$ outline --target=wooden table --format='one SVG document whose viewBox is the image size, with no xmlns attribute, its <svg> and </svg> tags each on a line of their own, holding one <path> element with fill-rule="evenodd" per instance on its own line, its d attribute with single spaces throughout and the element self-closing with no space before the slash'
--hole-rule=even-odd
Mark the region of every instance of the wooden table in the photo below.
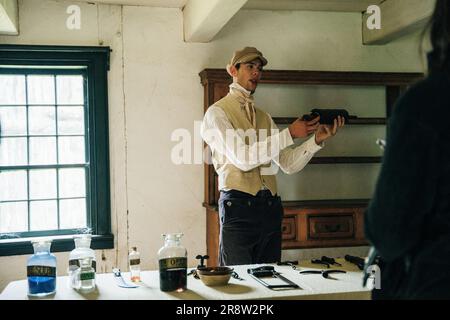
<svg viewBox="0 0 450 320">
<path fill-rule="evenodd" d="M 204 285 L 202 281 L 189 276 L 187 285 L 188 289 L 183 292 L 162 292 L 159 288 L 159 271 L 141 271 L 142 284 L 137 288 L 122 288 L 117 285 L 112 273 L 96 274 L 96 290 L 88 294 L 82 294 L 70 288 L 68 284 L 68 276 L 57 277 L 57 287 L 56 294 L 44 299 L 59 300 L 164 300 L 237 300 L 278 299 L 286 300 L 295 299 L 323 299 L 366 300 L 370 299 L 370 289 L 362 287 L 362 273 L 356 266 L 341 259 L 336 260 L 341 263 L 343 267 L 331 267 L 329 268 L 347 270 L 345 274 L 332 274 L 333 279 L 325 279 L 319 274 L 300 275 L 298 271 L 314 269 L 321 270 L 323 266 L 312 264 L 308 261 L 301 262 L 295 271 L 289 266 L 275 266 L 275 270 L 293 282 L 299 285 L 301 289 L 278 291 L 268 289 L 254 279 L 247 273 L 247 269 L 262 265 L 248 265 L 234 266 L 235 271 L 246 280 L 240 281 L 231 277 L 229 284 L 225 286 L 211 287 Z M 15 300 L 30 299 L 27 295 L 27 280 L 20 280 L 9 283 L 0 296 L 0 300 Z M 122 273 L 125 280 L 129 281 L 129 273 Z"/>
</svg>

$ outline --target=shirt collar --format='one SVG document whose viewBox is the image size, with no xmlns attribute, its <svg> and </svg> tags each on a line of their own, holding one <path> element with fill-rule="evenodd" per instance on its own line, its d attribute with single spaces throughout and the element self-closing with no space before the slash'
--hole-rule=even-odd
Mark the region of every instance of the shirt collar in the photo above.
<svg viewBox="0 0 450 320">
<path fill-rule="evenodd" d="M 235 89 L 241 92 L 245 95 L 245 97 L 249 98 L 253 95 L 252 94 L 251 92 L 247 90 L 238 83 L 237 82 L 233 82 L 229 87 L 231 92 L 231 89 Z"/>
</svg>

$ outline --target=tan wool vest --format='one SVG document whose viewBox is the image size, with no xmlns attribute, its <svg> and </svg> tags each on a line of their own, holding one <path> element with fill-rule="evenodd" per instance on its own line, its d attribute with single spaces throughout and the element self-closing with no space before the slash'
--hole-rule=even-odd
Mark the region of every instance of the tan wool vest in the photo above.
<svg viewBox="0 0 450 320">
<path fill-rule="evenodd" d="M 219 190 L 227 189 L 225 190 L 233 189 L 255 195 L 261 190 L 264 184 L 271 192 L 274 196 L 277 192 L 277 185 L 275 175 L 261 175 L 261 167 L 270 167 L 270 163 L 266 165 L 262 165 L 246 172 L 242 171 L 231 163 L 229 159 L 216 151 L 212 151 L 212 161 L 219 178 Z M 271 123 L 270 117 L 264 112 L 256 108 L 256 128 L 253 128 L 252 125 L 245 115 L 245 113 L 241 108 L 241 104 L 231 95 L 229 94 L 214 104 L 214 105 L 221 108 L 225 113 L 228 119 L 235 130 L 241 129 L 245 131 L 252 128 L 256 130 L 258 142 L 259 140 L 259 129 L 267 129 L 267 136 L 270 135 Z M 248 146 L 250 140 L 246 136 L 245 142 Z"/>
</svg>

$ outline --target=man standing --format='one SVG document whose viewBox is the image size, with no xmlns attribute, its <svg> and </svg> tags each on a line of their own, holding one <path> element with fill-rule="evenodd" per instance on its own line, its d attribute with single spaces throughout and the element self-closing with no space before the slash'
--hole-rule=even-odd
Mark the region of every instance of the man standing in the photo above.
<svg viewBox="0 0 450 320">
<path fill-rule="evenodd" d="M 226 70 L 234 78 L 228 95 L 211 106 L 205 114 L 201 128 L 201 135 L 212 151 L 212 161 L 219 178 L 219 188 L 220 192 L 219 205 L 220 226 L 219 257 L 219 265 L 233 265 L 278 262 L 281 258 L 281 227 L 283 212 L 281 200 L 277 193 L 276 177 L 271 164 L 275 162 L 286 174 L 293 174 L 303 169 L 317 151 L 323 147 L 323 142 L 336 134 L 338 128 L 344 126 L 344 118 L 334 119 L 334 126 L 320 125 L 318 117 L 310 121 L 295 120 L 287 129 L 279 131 L 270 115 L 262 111 L 254 106 L 253 96 L 267 61 L 261 52 L 252 47 L 247 47 L 235 52 Z M 293 139 L 306 137 L 315 133 L 312 137 L 296 148 L 287 148 L 294 144 Z"/>
</svg>

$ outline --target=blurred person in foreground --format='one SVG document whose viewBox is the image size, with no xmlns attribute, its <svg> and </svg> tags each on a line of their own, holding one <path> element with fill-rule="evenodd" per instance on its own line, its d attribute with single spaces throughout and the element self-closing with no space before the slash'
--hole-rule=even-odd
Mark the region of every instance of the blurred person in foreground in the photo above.
<svg viewBox="0 0 450 320">
<path fill-rule="evenodd" d="M 411 87 L 397 103 L 388 124 L 386 144 L 381 171 L 372 200 L 365 215 L 365 229 L 366 237 L 376 249 L 380 258 L 381 290 L 373 290 L 373 298 L 378 299 L 450 299 L 450 129 L 450 0 L 437 0 L 434 13 L 429 24 L 432 50 L 428 55 L 429 74 L 427 78 Z"/>
</svg>

